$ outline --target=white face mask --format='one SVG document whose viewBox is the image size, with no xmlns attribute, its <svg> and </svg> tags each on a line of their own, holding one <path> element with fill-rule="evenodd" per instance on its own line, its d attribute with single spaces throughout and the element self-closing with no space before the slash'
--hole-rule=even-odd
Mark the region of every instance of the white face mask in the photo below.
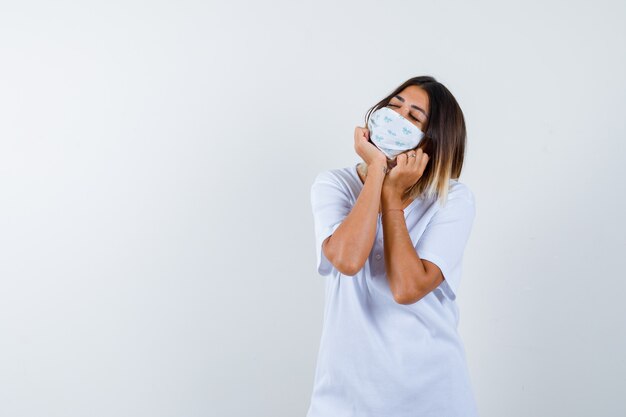
<svg viewBox="0 0 626 417">
<path fill-rule="evenodd" d="M 424 134 L 421 130 L 408 120 L 395 111 L 387 107 L 383 107 L 371 113 L 368 123 L 368 128 L 370 132 L 370 138 L 373 144 L 383 152 L 389 160 L 394 160 L 398 154 L 414 148 L 419 144 Z"/>
</svg>

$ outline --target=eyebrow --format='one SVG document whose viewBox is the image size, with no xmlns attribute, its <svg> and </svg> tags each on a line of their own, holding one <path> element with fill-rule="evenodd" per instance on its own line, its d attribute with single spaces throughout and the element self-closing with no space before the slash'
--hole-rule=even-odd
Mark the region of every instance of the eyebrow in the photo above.
<svg viewBox="0 0 626 417">
<path fill-rule="evenodd" d="M 417 106 L 412 104 L 411 107 L 421 112 L 427 117 L 428 117 L 427 113 L 421 108 Z M 395 95 L 397 96 L 393 96 L 402 102 L 405 102 L 405 100 L 402 96 L 398 95 Z"/>
</svg>

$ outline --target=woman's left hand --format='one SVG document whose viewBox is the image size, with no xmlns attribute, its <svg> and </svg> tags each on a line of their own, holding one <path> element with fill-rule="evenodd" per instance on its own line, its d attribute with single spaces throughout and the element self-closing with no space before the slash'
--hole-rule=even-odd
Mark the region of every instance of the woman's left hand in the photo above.
<svg viewBox="0 0 626 417">
<path fill-rule="evenodd" d="M 402 197 L 405 191 L 415 184 L 422 176 L 430 157 L 419 148 L 414 150 L 409 150 L 396 156 L 396 164 L 388 173 L 385 177 L 383 184 L 383 194 L 388 197 Z M 415 155 L 414 157 L 408 155 Z"/>
</svg>

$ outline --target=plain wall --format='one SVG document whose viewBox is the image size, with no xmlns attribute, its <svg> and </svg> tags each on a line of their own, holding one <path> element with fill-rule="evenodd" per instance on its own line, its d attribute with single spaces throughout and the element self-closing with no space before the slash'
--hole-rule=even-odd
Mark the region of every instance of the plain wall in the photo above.
<svg viewBox="0 0 626 417">
<path fill-rule="evenodd" d="M 461 335 L 481 416 L 626 416 L 626 324 L 625 223 L 626 103 L 626 3 L 619 1 L 442 1 L 176 2 L 126 0 L 101 2 L 1 2 L 0 15 L 0 416 L 109 416 L 304 416 L 309 404 L 322 325 L 324 280 L 315 271 L 314 229 L 308 191 L 317 172 L 344 167 L 360 161 L 353 148 L 354 127 L 363 125 L 366 110 L 411 76 L 432 75 L 452 91 L 465 113 L 469 141 L 461 179 L 476 195 L 477 215 L 466 251 L 459 297 Z"/>
</svg>

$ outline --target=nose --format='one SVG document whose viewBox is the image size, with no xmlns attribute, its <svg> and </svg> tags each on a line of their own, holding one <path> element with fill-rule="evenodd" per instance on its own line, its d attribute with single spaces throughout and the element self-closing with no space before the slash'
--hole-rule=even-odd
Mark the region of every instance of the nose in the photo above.
<svg viewBox="0 0 626 417">
<path fill-rule="evenodd" d="M 410 116 L 410 109 L 408 104 L 404 104 L 399 108 L 397 110 L 399 114 L 400 114 L 411 123 L 419 128 L 419 126 L 416 121 L 413 120 Z"/>
</svg>

